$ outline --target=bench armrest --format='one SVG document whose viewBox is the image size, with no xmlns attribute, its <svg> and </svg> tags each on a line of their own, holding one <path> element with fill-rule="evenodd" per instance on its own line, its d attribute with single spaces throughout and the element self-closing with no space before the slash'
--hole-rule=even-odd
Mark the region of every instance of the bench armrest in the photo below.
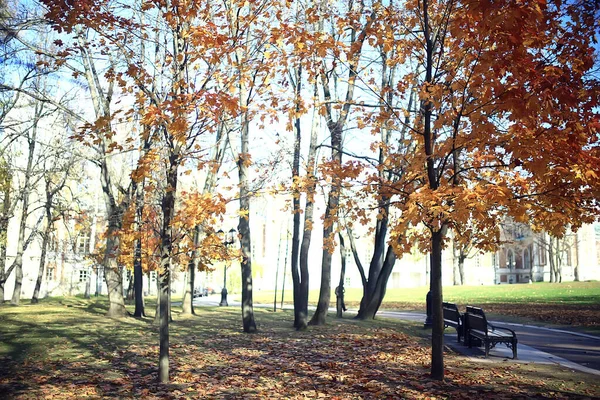
<svg viewBox="0 0 600 400">
<path fill-rule="evenodd" d="M 491 324 L 487 324 L 491 327 L 492 331 L 499 330 L 510 332 L 513 337 L 516 337 L 516 333 L 512 330 L 508 328 L 498 327 L 495 326 Z"/>
</svg>

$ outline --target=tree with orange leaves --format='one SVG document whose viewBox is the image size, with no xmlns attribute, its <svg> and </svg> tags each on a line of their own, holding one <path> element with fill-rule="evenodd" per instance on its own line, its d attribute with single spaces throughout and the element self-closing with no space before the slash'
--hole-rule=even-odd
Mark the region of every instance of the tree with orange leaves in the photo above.
<svg viewBox="0 0 600 400">
<path fill-rule="evenodd" d="M 498 242 L 500 222 L 505 216 L 561 236 L 568 225 L 575 229 L 583 223 L 592 221 L 599 213 L 598 196 L 600 188 L 600 122 L 598 114 L 600 84 L 593 74 L 598 58 L 593 46 L 598 30 L 599 2 L 535 1 L 499 1 L 463 2 L 455 0 L 417 0 L 404 3 L 387 16 L 389 26 L 394 27 L 382 40 L 398 49 L 397 56 L 388 60 L 389 65 L 404 65 L 404 72 L 390 89 L 408 99 L 408 88 L 418 94 L 418 106 L 396 110 L 394 120 L 397 130 L 407 126 L 410 133 L 406 139 L 415 145 L 413 153 L 398 153 L 394 147 L 387 148 L 388 156 L 383 168 L 392 171 L 402 171 L 401 179 L 383 184 L 397 211 L 391 223 L 390 241 L 399 255 L 417 244 L 422 251 L 431 253 L 431 283 L 433 322 L 431 375 L 443 380 L 442 255 L 451 228 L 458 243 L 475 240 L 480 250 L 492 249 Z"/>
</svg>

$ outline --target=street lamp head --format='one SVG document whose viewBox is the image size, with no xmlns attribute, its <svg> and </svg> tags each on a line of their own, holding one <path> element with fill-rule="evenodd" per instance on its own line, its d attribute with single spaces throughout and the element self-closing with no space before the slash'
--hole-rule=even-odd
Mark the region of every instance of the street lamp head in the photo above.
<svg viewBox="0 0 600 400">
<path fill-rule="evenodd" d="M 219 229 L 216 233 L 218 238 L 222 243 L 225 239 L 225 234 L 223 230 Z"/>
<path fill-rule="evenodd" d="M 227 242 L 225 243 L 229 244 L 233 244 L 235 241 L 235 237 L 237 232 L 236 231 L 234 228 L 231 228 L 228 233 Z"/>
</svg>

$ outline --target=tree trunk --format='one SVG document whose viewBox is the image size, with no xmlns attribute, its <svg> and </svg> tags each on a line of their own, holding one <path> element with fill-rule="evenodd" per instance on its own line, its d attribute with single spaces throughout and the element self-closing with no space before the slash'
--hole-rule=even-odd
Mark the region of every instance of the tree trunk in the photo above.
<svg viewBox="0 0 600 400">
<path fill-rule="evenodd" d="M 116 210 L 111 210 L 109 217 L 109 225 L 107 233 L 106 246 L 103 263 L 106 283 L 108 292 L 109 306 L 106 316 L 120 318 L 128 315 L 125 305 L 123 293 L 123 287 L 121 269 L 117 262 L 117 257 L 119 245 L 119 233 L 121 222 L 121 214 Z"/>
<path fill-rule="evenodd" d="M 31 300 L 31 304 L 37 304 L 39 301 L 39 296 L 44 273 L 47 248 L 51 231 L 51 217 L 49 214 L 48 210 L 46 210 L 46 218 L 48 222 L 42 239 L 40 259 L 38 270 L 38 274 L 33 294 Z"/>
<path fill-rule="evenodd" d="M 381 292 L 377 289 L 378 283 L 382 277 L 382 273 L 384 261 L 385 249 L 385 243 L 387 232 L 388 223 L 389 203 L 385 198 L 379 204 L 383 218 L 377 220 L 375 234 L 375 245 L 369 267 L 368 279 L 363 279 L 363 295 L 358 313 L 356 319 L 371 319 L 375 317 L 374 308 L 374 304 L 381 302 Z M 353 253 L 356 260 L 358 256 L 353 248 Z M 359 269 L 362 268 L 361 262 L 357 262 Z M 361 277 L 364 276 L 364 271 L 361 271 Z M 354 247 L 353 241 L 351 244 Z"/>
<path fill-rule="evenodd" d="M 22 284 L 23 275 L 22 264 L 23 259 L 22 254 L 17 254 L 16 258 L 11 267 L 14 267 L 15 275 L 15 280 L 13 294 L 11 300 L 11 304 L 16 305 L 20 305 L 20 300 Z"/>
<path fill-rule="evenodd" d="M 548 252 L 548 257 L 550 269 L 550 283 L 554 283 L 555 282 L 554 278 L 555 270 L 555 258 L 552 240 L 552 238 L 551 237 L 549 241 Z"/>
<path fill-rule="evenodd" d="M 443 339 L 444 323 L 442 309 L 443 294 L 442 293 L 442 245 L 443 235 L 442 231 L 433 231 L 431 238 L 431 286 L 432 324 L 432 354 L 431 375 L 433 379 L 443 380 L 444 376 L 443 347 Z"/>
<path fill-rule="evenodd" d="M 203 226 L 197 225 L 194 231 L 194 248 L 192 252 L 191 262 L 188 268 L 188 279 L 187 286 L 182 305 L 182 314 L 195 315 L 193 303 L 193 295 L 195 287 L 195 278 L 199 263 L 199 254 L 197 249 L 200 245 L 200 239 L 203 234 Z M 217 175 L 223 160 L 227 144 L 223 132 L 226 128 L 222 123 L 217 130 L 215 145 L 215 151 L 211 159 L 218 168 L 209 168 L 204 184 L 203 193 L 212 193 L 216 185 L 217 179 Z"/>
<path fill-rule="evenodd" d="M 331 286 L 331 268 L 332 254 L 325 244 L 322 252 L 321 273 L 321 280 L 318 304 L 315 312 L 309 323 L 311 325 L 322 325 L 326 323 L 326 319 L 330 302 Z M 329 193 L 327 206 L 325 214 L 325 222 L 323 230 L 323 235 L 324 241 L 333 241 L 334 224 L 332 220 L 334 217 L 338 206 L 339 194 L 338 195 L 339 185 L 332 184 L 331 192 Z"/>
<path fill-rule="evenodd" d="M 134 300 L 134 281 L 133 274 L 131 273 L 129 273 L 128 285 L 126 293 L 126 300 L 130 301 L 133 300 Z"/>
<path fill-rule="evenodd" d="M 145 316 L 145 309 L 143 291 L 143 273 L 141 261 L 141 240 L 136 240 L 135 246 L 135 250 L 136 258 L 134 261 L 134 286 L 135 304 L 134 317 L 140 318 Z"/>
<path fill-rule="evenodd" d="M 2 159 L 2 168 L 0 169 L 0 173 L 2 177 L 1 186 L 1 190 L 3 195 L 2 210 L 0 217 L 0 304 L 4 302 L 5 298 L 5 283 L 8 278 L 9 274 L 6 273 L 6 265 L 7 247 L 8 227 L 11 214 L 11 204 L 10 195 L 12 180 L 12 175 Z"/>
<path fill-rule="evenodd" d="M 458 257 L 454 257 L 453 264 L 453 285 L 455 286 L 459 286 L 460 284 L 459 264 L 459 262 Z"/>
<path fill-rule="evenodd" d="M 321 283 L 317 308 L 310 321 L 309 324 L 314 325 L 322 325 L 326 323 L 326 319 L 330 302 L 331 288 L 331 272 L 332 248 L 335 244 L 334 228 L 336 219 L 338 214 L 339 200 L 341 185 L 341 176 L 334 176 L 332 181 L 325 213 L 323 233 L 323 237 L 324 245 L 322 254 L 321 277 Z M 331 139 L 331 159 L 336 165 L 341 166 L 342 162 L 342 124 L 338 123 L 330 125 Z"/>
<path fill-rule="evenodd" d="M 194 286 L 195 278 L 195 271 L 194 254 L 190 259 L 186 275 L 186 283 L 184 286 L 184 294 L 182 304 L 182 314 L 187 315 L 194 315 L 195 313 L 193 303 Z M 194 243 L 196 243 L 196 236 L 198 235 L 195 231 L 194 238 Z M 196 227 L 196 231 L 199 229 Z"/>
<path fill-rule="evenodd" d="M 460 281 L 459 280 L 459 285 L 464 285 L 465 283 L 464 265 L 466 258 L 466 257 L 462 251 L 461 252 L 458 262 L 458 269 Z"/>
<path fill-rule="evenodd" d="M 396 257 L 392 247 L 388 246 L 383 264 L 380 272 L 377 277 L 373 290 L 369 296 L 367 302 L 366 300 L 363 306 L 361 303 L 361 310 L 356 318 L 364 320 L 370 319 L 374 319 L 385 295 L 388 281 L 396 261 Z"/>
<path fill-rule="evenodd" d="M 344 293 L 345 291 L 344 286 L 346 266 L 346 248 L 344 239 L 342 234 L 339 232 L 340 247 L 341 263 L 341 267 L 339 283 L 335 291 L 336 297 L 336 315 L 339 319 L 343 317 L 343 313 L 346 309 L 344 299 Z"/>
<path fill-rule="evenodd" d="M 156 283 L 157 295 L 156 293 L 157 298 L 156 300 L 155 315 L 153 320 L 153 324 L 155 325 L 159 325 L 160 323 L 160 305 L 161 289 L 160 280 L 157 273 Z"/>
<path fill-rule="evenodd" d="M 292 211 L 293 215 L 292 248 L 291 257 L 291 269 L 293 285 L 294 311 L 294 328 L 302 327 L 301 316 L 301 302 L 300 298 L 301 294 L 301 278 L 299 268 L 300 236 L 300 192 L 297 185 L 300 174 L 301 131 L 299 112 L 300 110 L 300 103 L 302 72 L 302 67 L 300 66 L 296 69 L 294 90 L 296 105 L 296 117 L 294 125 L 295 135 L 292 171 L 293 199 L 293 207 Z"/>
<path fill-rule="evenodd" d="M 159 365 L 159 383 L 165 383 L 169 382 L 169 333 L 170 311 L 171 266 L 171 259 L 173 235 L 172 221 L 175 214 L 175 198 L 177 187 L 177 174 L 179 159 L 176 152 L 172 152 L 169 158 L 169 167 L 167 171 L 167 187 L 162 200 L 162 207 L 163 221 L 161 231 L 161 244 L 160 253 L 161 257 L 160 286 L 160 326 L 159 330 L 160 334 Z"/>
<path fill-rule="evenodd" d="M 238 226 L 242 256 L 241 267 L 242 289 L 242 309 L 243 331 L 247 333 L 251 333 L 257 330 L 254 317 L 253 306 L 252 266 L 251 249 L 250 214 L 250 199 L 248 169 L 248 164 L 246 160 L 249 155 L 249 127 L 248 112 L 242 113 L 241 130 L 241 152 L 238 158 L 238 167 L 240 190 L 240 215 Z"/>
<path fill-rule="evenodd" d="M 304 227 L 300 252 L 300 261 L 299 259 L 300 272 L 299 295 L 295 299 L 298 303 L 293 306 L 298 309 L 297 315 L 299 319 L 293 324 L 297 330 L 306 330 L 308 323 L 308 308 L 309 280 L 308 257 L 312 236 L 312 231 L 314 208 L 314 197 L 316 190 L 316 184 L 317 180 L 314 175 L 315 171 L 317 139 L 318 135 L 319 119 L 318 113 L 314 112 L 312 124 L 308 158 L 307 163 L 307 173 L 310 183 L 307 188 L 304 219 Z M 318 87 L 315 82 L 314 89 L 315 95 L 318 95 Z"/>
<path fill-rule="evenodd" d="M 23 274 L 22 266 L 23 258 L 23 254 L 27 247 L 29 241 L 25 241 L 25 237 L 26 223 L 29 212 L 29 203 L 30 183 L 32 172 L 36 141 L 38 123 L 41 117 L 43 106 L 37 103 L 35 104 L 35 113 L 31 136 L 27 135 L 28 145 L 28 151 L 27 166 L 25 172 L 24 183 L 22 197 L 22 206 L 21 219 L 19 227 L 17 250 L 17 256 L 11 269 L 15 268 L 15 280 L 14 289 L 11 301 L 12 305 L 19 305 L 21 293 Z"/>
</svg>

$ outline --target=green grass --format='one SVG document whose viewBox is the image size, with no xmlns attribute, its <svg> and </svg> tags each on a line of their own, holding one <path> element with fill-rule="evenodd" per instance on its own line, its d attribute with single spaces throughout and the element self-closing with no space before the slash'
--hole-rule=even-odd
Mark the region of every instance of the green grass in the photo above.
<svg viewBox="0 0 600 400">
<path fill-rule="evenodd" d="M 482 305 L 494 303 L 537 303 L 587 305 L 600 305 L 600 282 L 570 282 L 566 283 L 544 283 L 484 286 L 447 286 L 443 288 L 444 300 L 464 304 L 477 304 Z M 398 303 L 409 303 L 417 305 L 424 305 L 428 287 L 418 287 L 414 288 L 402 288 L 388 289 L 382 307 L 394 306 Z M 345 294 L 345 299 L 348 304 L 359 304 L 362 294 L 362 289 L 346 289 Z M 272 304 L 274 291 L 261 291 L 253 293 L 255 302 Z M 314 305 L 318 300 L 318 290 L 311 290 L 309 294 L 309 303 Z M 284 302 L 290 304 L 293 300 L 291 287 L 286 289 Z M 279 292 L 277 300 L 279 305 L 281 299 L 281 292 Z M 330 298 L 335 299 L 333 291 Z"/>
<path fill-rule="evenodd" d="M 545 396 L 549 398 L 583 398 L 600 395 L 600 388 L 593 377 L 553 366 L 529 365 L 511 361 L 466 359 L 451 353 L 445 356 L 446 382 L 433 381 L 428 378 L 430 350 L 426 334 L 419 324 L 385 319 L 365 322 L 330 317 L 328 325 L 297 332 L 292 327 L 293 314 L 288 311 L 274 313 L 263 309 L 255 309 L 258 333 L 249 335 L 241 332 L 241 315 L 238 307 L 199 307 L 197 316 L 184 317 L 174 308 L 174 320 L 171 324 L 171 384 L 157 385 L 158 331 L 151 318 L 107 319 L 103 315 L 107 308 L 106 299 L 61 298 L 44 300 L 40 305 L 0 306 L 0 397 L 16 399 L 139 398 L 159 399 L 186 398 L 382 398 L 481 398 L 485 397 L 526 398 Z M 152 314 L 154 305 L 150 300 L 147 309 Z"/>
</svg>

